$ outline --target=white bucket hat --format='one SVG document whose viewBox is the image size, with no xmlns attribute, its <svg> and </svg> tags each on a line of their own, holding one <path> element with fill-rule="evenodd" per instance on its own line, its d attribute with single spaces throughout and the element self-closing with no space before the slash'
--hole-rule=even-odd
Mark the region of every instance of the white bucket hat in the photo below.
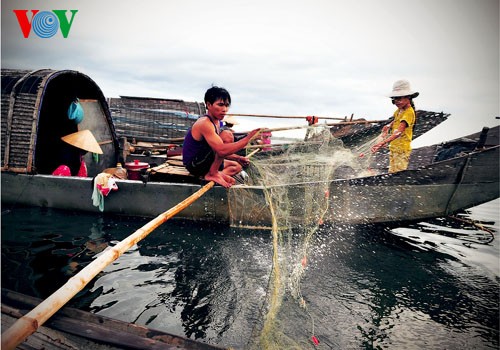
<svg viewBox="0 0 500 350">
<path fill-rule="evenodd" d="M 416 98 L 419 94 L 419 92 L 415 92 L 411 90 L 410 84 L 409 81 L 405 80 L 397 80 L 393 85 L 393 89 L 391 93 L 386 96 L 391 97 L 397 97 L 408 96 L 412 98 Z"/>
</svg>

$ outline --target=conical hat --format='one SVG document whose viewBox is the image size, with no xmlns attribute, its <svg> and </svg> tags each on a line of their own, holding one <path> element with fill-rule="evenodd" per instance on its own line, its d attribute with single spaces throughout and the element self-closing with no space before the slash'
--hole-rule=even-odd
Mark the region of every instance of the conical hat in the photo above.
<svg viewBox="0 0 500 350">
<path fill-rule="evenodd" d="M 61 137 L 62 140 L 71 145 L 89 152 L 103 154 L 103 152 L 100 146 L 90 130 L 82 130 L 77 132 Z"/>
<path fill-rule="evenodd" d="M 234 125 L 239 125 L 239 122 L 232 116 L 227 116 L 222 120 L 226 123 L 228 123 Z"/>
</svg>

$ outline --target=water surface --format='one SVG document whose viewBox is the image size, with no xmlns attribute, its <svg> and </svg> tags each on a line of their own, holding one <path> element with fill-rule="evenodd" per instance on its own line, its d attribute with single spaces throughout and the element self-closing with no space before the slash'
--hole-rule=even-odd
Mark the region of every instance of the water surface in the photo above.
<svg viewBox="0 0 500 350">
<path fill-rule="evenodd" d="M 497 236 L 499 225 L 500 201 L 496 200 L 473 209 L 455 219 L 437 219 L 399 227 L 378 226 L 323 226 L 314 237 L 305 273 L 299 288 L 306 304 L 302 305 L 289 294 L 285 294 L 278 318 L 284 345 L 290 338 L 299 348 L 346 349 L 499 349 L 499 244 Z M 272 239 L 268 231 L 253 231 L 172 219 L 161 226 L 108 267 L 71 301 L 70 305 L 103 315 L 212 343 L 237 349 L 255 348 L 267 309 L 266 303 L 272 262 Z M 141 218 L 131 218 L 101 214 L 86 214 L 36 208 L 4 207 L 2 213 L 2 287 L 43 298 L 47 297 L 106 248 L 116 244 L 150 220 Z M 480 221 L 492 234 L 461 220 Z M 316 347 L 311 340 L 312 334 L 321 342 Z"/>
</svg>

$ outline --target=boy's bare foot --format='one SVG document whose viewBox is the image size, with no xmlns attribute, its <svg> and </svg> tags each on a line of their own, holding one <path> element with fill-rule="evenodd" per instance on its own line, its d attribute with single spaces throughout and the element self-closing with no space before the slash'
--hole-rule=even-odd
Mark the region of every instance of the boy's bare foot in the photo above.
<svg viewBox="0 0 500 350">
<path fill-rule="evenodd" d="M 232 186 L 232 184 L 227 182 L 222 175 L 222 173 L 218 172 L 217 173 L 213 175 L 207 174 L 205 175 L 204 179 L 208 181 L 213 181 L 221 185 L 226 188 L 228 188 Z"/>
<path fill-rule="evenodd" d="M 237 182 L 236 181 L 233 177 L 226 174 L 222 172 L 220 172 L 225 180 L 232 185 L 233 185 Z"/>
</svg>

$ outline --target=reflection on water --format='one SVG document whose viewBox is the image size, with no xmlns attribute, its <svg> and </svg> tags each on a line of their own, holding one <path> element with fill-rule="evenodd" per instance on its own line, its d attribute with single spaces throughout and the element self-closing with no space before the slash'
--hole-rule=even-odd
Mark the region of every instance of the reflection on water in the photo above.
<svg viewBox="0 0 500 350">
<path fill-rule="evenodd" d="M 320 343 L 318 348 L 332 349 L 415 348 L 454 349 L 458 348 L 499 349 L 499 242 L 496 238 L 499 227 L 499 200 L 475 208 L 459 218 L 479 220 L 493 234 L 458 219 L 440 219 L 399 227 L 376 226 L 366 227 L 322 227 L 314 239 L 301 289 L 308 309 L 301 308 L 293 298 L 286 295 L 278 317 L 284 333 L 303 348 L 314 348 L 310 334 L 315 334 Z M 82 309 L 211 343 L 243 349 L 254 343 L 266 312 L 265 304 L 272 258 L 271 239 L 268 231 L 251 231 L 172 220 L 163 225 L 109 266 L 69 303 Z M 2 286 L 42 298 L 49 295 L 109 246 L 115 245 L 149 220 L 114 216 L 79 214 L 33 208 L 19 208 L 9 211 L 4 209 L 2 216 Z"/>
<path fill-rule="evenodd" d="M 498 347 L 498 275 L 492 279 L 490 274 L 478 266 L 470 265 L 451 256 L 426 249 L 420 250 L 393 235 L 393 231 L 388 230 L 377 235 L 367 232 L 351 232 L 352 236 L 334 239 L 324 238 L 325 243 L 331 247 L 336 245 L 333 252 L 317 262 L 316 271 L 310 271 L 305 280 L 303 290 L 307 288 L 309 279 L 314 279 L 314 284 L 309 292 L 303 292 L 311 298 L 312 308 L 323 309 L 328 304 L 328 310 L 319 318 L 324 320 L 317 328 L 322 329 L 326 338 L 333 341 L 328 345 L 333 348 L 353 348 L 360 344 L 365 348 L 464 348 Z M 324 294 L 317 294 L 315 290 L 324 290 Z M 316 278 L 313 276 L 327 276 L 330 272 L 328 278 Z M 327 337 L 333 331 L 337 336 Z"/>
<path fill-rule="evenodd" d="M 151 235 L 107 268 L 105 272 L 93 286 L 91 292 L 95 297 L 88 309 L 103 315 L 127 320 L 177 334 L 184 334 L 189 337 L 217 342 L 231 335 L 236 338 L 246 332 L 248 337 L 258 312 L 267 281 L 268 267 L 263 264 L 258 254 L 253 254 L 252 250 L 265 251 L 267 244 L 263 236 L 240 232 L 230 232 L 224 227 L 201 228 L 191 223 L 178 223 L 174 226 L 165 228 L 159 232 Z M 236 319 L 241 326 L 233 330 Z"/>
</svg>

